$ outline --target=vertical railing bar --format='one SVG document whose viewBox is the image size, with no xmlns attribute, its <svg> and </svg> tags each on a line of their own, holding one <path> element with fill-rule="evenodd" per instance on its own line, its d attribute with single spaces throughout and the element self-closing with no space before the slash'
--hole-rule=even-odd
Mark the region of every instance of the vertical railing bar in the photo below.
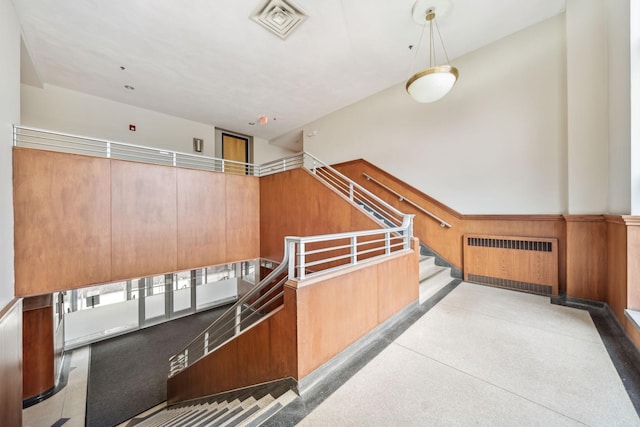
<svg viewBox="0 0 640 427">
<path fill-rule="evenodd" d="M 357 264 L 357 236 L 352 236 L 351 239 L 351 243 L 350 247 L 351 253 L 351 264 L 353 265 Z"/>
<path fill-rule="evenodd" d="M 306 264 L 305 255 L 305 244 L 304 242 L 300 242 L 298 246 L 298 251 L 297 255 L 298 261 L 298 276 L 300 280 L 304 279 L 305 275 L 305 262 Z"/>
</svg>

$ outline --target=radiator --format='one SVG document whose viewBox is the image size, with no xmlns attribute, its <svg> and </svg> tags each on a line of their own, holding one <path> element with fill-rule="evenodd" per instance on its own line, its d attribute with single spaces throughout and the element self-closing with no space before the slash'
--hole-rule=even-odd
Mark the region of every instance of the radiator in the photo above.
<svg viewBox="0 0 640 427">
<path fill-rule="evenodd" d="M 540 238 L 466 234 L 463 238 L 463 262 L 464 280 L 504 288 L 545 295 L 558 295 L 558 240 L 553 238 Z"/>
</svg>

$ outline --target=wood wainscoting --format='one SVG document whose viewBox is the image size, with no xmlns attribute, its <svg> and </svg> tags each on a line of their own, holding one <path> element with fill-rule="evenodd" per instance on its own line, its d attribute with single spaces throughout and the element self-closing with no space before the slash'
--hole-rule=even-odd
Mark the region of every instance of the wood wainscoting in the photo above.
<svg viewBox="0 0 640 427">
<path fill-rule="evenodd" d="M 22 426 L 22 387 L 23 382 L 22 375 L 23 370 L 22 357 L 22 299 L 14 299 L 5 307 L 0 309 L 0 420 L 0 424 L 8 426 Z"/>
<path fill-rule="evenodd" d="M 557 241 L 557 262 L 546 266 L 541 266 L 536 269 L 537 274 L 546 269 L 545 275 L 557 275 L 557 292 L 563 292 L 566 288 L 566 224 L 562 215 L 464 215 L 436 200 L 365 160 L 361 159 L 334 165 L 333 167 L 401 211 L 415 215 L 414 222 L 414 234 L 423 243 L 456 268 L 463 270 L 467 262 L 465 258 L 464 235 L 480 235 L 498 237 L 525 237 L 531 239 L 551 239 Z M 440 222 L 425 214 L 413 205 L 409 201 L 432 213 L 447 222 L 451 227 L 441 227 Z M 371 180 L 366 179 L 365 173 L 395 192 L 401 194 L 401 198 Z M 499 271 L 485 272 L 491 277 L 504 277 L 503 273 Z M 520 277 L 523 282 L 536 283 L 537 277 Z M 501 265 L 502 261 L 496 260 L 495 266 Z"/>
</svg>

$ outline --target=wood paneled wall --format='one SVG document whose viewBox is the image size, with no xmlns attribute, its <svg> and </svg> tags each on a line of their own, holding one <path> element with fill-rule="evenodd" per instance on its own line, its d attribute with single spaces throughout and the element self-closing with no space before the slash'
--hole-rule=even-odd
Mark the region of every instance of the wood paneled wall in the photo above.
<svg viewBox="0 0 640 427">
<path fill-rule="evenodd" d="M 16 296 L 28 296 L 42 294 L 128 278 L 145 276 L 259 257 L 260 197 L 258 178 L 176 168 L 171 167 L 14 147 L 14 191 Z"/>
<path fill-rule="evenodd" d="M 0 424 L 8 426 L 22 426 L 22 420 L 22 326 L 22 299 L 15 299 L 5 307 L 0 309 L 0 419 Z"/>
<path fill-rule="evenodd" d="M 381 226 L 355 206 L 345 202 L 345 198 L 327 187 L 308 171 L 301 169 L 293 170 L 260 178 L 260 250 L 262 258 L 278 261 L 282 259 L 284 246 L 284 236 L 305 236 L 363 230 L 375 229 Z"/>
<path fill-rule="evenodd" d="M 390 258 L 372 262 L 365 267 L 357 267 L 349 268 L 332 276 L 298 282 L 290 282 L 291 286 L 297 286 L 297 320 L 298 366 L 297 379 L 303 378 L 410 303 L 418 299 L 418 250 L 396 255 Z"/>
<path fill-rule="evenodd" d="M 53 310 L 51 295 L 43 295 L 37 297 L 25 298 L 23 308 L 23 391 L 22 398 L 26 399 L 38 396 L 52 390 L 55 385 L 55 366 L 54 343 Z"/>
<path fill-rule="evenodd" d="M 414 235 L 448 262 L 463 271 L 463 235 L 470 234 L 505 236 L 520 236 L 558 239 L 559 289 L 564 291 L 566 283 L 566 260 L 565 221 L 561 215 L 463 215 L 372 164 L 364 160 L 360 159 L 333 166 L 339 171 L 401 211 L 414 214 Z M 441 227 L 439 222 L 428 216 L 405 201 L 408 199 L 451 224 L 451 228 Z M 363 172 L 404 196 L 402 200 L 377 184 L 367 180 Z"/>
<path fill-rule="evenodd" d="M 109 160 L 84 156 L 20 148 L 13 148 L 14 187 L 15 287 L 17 296 L 28 296 L 77 287 L 84 284 L 105 282 L 111 280 L 111 170 Z"/>
<path fill-rule="evenodd" d="M 169 378 L 167 384 L 167 402 L 170 404 L 270 381 L 295 376 L 297 370 L 296 363 L 296 298 L 294 289 L 285 287 L 284 305 L 244 333 L 183 371 Z"/>
<path fill-rule="evenodd" d="M 566 225 L 566 240 L 568 244 L 566 250 L 567 279 L 566 290 L 567 296 L 598 301 L 607 301 L 607 295 L 606 287 L 607 273 L 607 225 L 602 215 L 565 215 Z"/>
</svg>

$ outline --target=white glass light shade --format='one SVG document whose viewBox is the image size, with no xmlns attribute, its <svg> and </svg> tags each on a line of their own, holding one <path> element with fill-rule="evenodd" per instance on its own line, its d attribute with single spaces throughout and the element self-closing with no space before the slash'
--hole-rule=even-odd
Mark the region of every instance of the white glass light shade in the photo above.
<svg viewBox="0 0 640 427">
<path fill-rule="evenodd" d="M 414 75 L 407 81 L 406 88 L 407 92 L 418 102 L 427 103 L 436 101 L 443 97 L 451 90 L 458 78 L 458 71 L 454 66 L 446 65 L 442 66 L 431 67 L 425 70 L 419 72 Z"/>
</svg>

